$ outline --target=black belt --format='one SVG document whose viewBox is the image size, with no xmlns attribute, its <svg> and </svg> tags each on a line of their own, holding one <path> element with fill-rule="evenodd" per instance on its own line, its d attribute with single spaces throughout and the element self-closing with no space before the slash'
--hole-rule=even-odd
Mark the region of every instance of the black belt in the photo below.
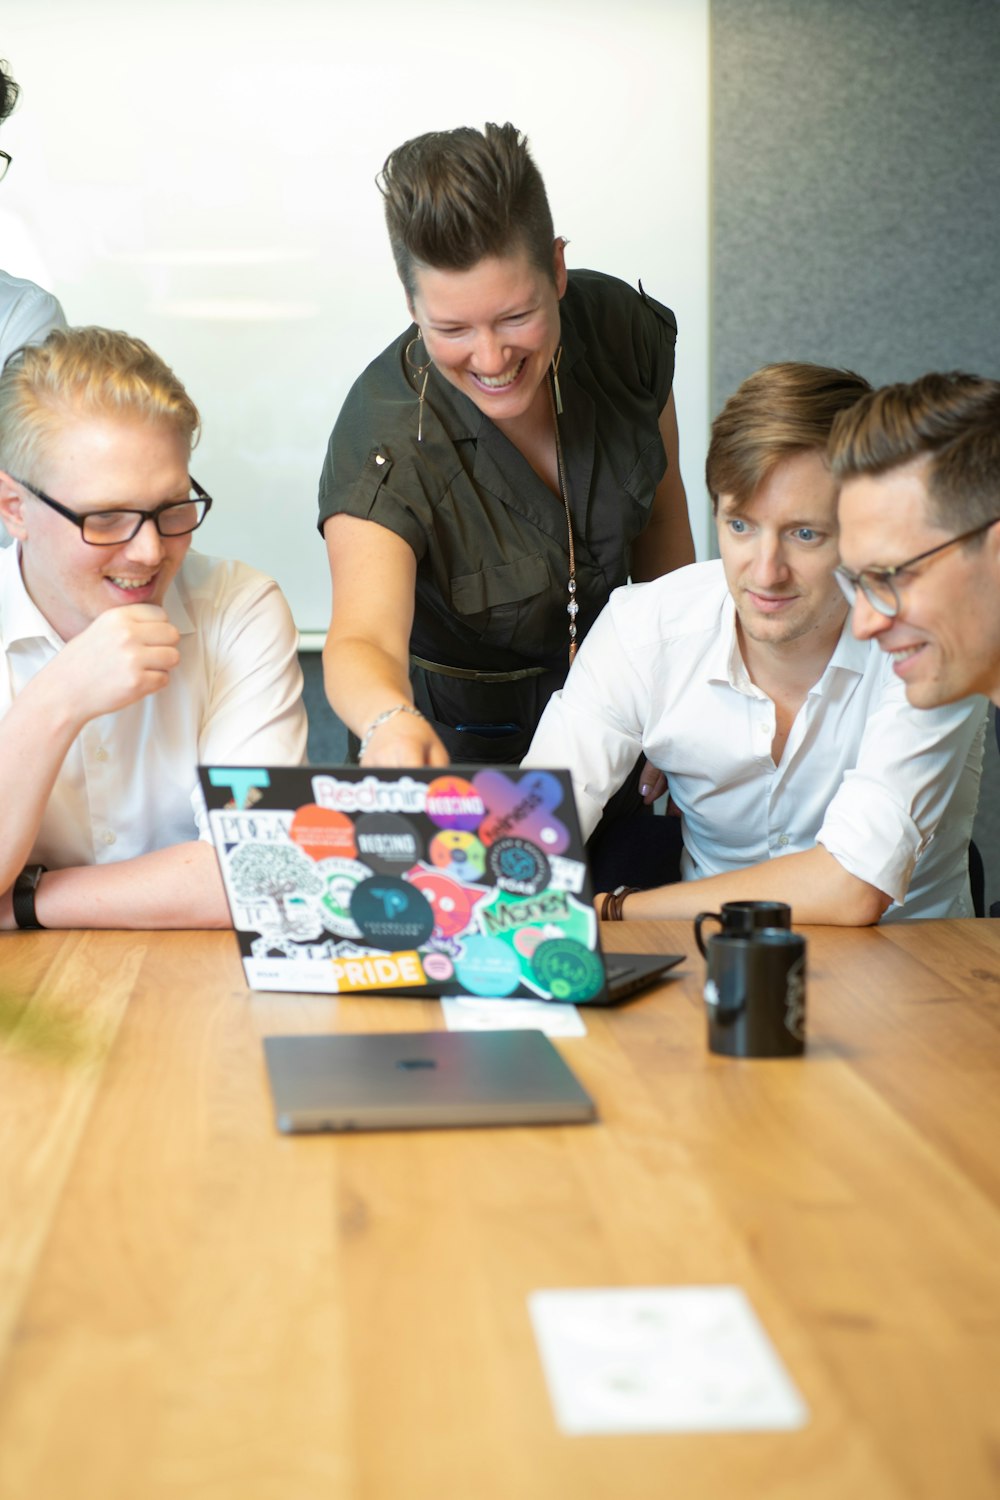
<svg viewBox="0 0 1000 1500">
<path fill-rule="evenodd" d="M 503 672 L 487 672 L 474 669 L 461 668 L 429 661 L 410 653 L 410 664 L 430 672 L 465 680 L 473 680 L 486 683 L 498 683 L 515 681 L 542 675 L 550 669 L 543 666 L 534 666 Z"/>
</svg>

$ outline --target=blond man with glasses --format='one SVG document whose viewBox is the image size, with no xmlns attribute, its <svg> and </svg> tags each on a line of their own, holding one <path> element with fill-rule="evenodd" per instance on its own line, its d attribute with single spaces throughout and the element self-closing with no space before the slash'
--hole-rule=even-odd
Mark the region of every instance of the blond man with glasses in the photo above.
<svg viewBox="0 0 1000 1500">
<path fill-rule="evenodd" d="M 0 554 L 0 763 L 4 788 L 0 825 L 0 927 L 201 927 L 229 925 L 226 903 L 196 784 L 197 763 L 296 764 L 304 757 L 306 732 L 295 628 L 274 582 L 239 562 L 222 562 L 191 550 L 191 539 L 213 502 L 189 471 L 190 452 L 200 425 L 198 411 L 175 374 L 142 341 L 98 327 L 59 331 L 11 358 L 0 376 L 0 516 L 17 544 Z"/>
</svg>

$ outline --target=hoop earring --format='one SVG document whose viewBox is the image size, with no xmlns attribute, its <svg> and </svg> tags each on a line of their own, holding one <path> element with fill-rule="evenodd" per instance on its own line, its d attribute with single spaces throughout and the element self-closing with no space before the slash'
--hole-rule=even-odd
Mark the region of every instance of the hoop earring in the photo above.
<svg viewBox="0 0 1000 1500">
<path fill-rule="evenodd" d="M 556 415 L 560 417 L 563 413 L 563 407 L 559 382 L 558 373 L 564 347 L 560 344 L 551 361 L 551 366 Z"/>
<path fill-rule="evenodd" d="M 418 442 L 422 442 L 422 424 L 425 394 L 429 373 L 432 363 L 429 357 L 424 364 L 416 364 L 411 358 L 411 351 L 416 343 L 422 341 L 422 334 L 418 333 L 407 345 L 404 351 L 404 360 L 415 383 L 422 375 L 418 396 L 418 429 L 417 438 Z"/>
</svg>

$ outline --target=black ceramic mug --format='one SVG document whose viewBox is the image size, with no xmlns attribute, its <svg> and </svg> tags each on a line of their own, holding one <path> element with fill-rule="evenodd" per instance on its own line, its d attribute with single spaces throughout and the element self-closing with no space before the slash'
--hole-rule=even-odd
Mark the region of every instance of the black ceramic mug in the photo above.
<svg viewBox="0 0 1000 1500">
<path fill-rule="evenodd" d="M 806 943 L 804 936 L 781 928 L 764 929 L 745 935 L 722 932 L 709 936 L 704 994 L 707 1008 L 709 1049 L 715 1053 L 739 1057 L 772 1057 L 801 1055 L 805 1049 Z"/>
<path fill-rule="evenodd" d="M 694 927 L 697 944 L 703 956 L 707 958 L 707 952 L 702 933 L 703 924 L 707 921 L 718 922 L 722 932 L 737 935 L 747 935 L 764 928 L 792 928 L 792 908 L 784 902 L 761 900 L 723 902 L 720 912 L 701 912 L 695 918 Z"/>
</svg>

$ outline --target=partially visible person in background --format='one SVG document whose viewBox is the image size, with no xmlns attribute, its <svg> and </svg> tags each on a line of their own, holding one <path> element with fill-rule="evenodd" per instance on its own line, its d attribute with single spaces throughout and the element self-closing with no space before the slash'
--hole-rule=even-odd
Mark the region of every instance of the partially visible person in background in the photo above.
<svg viewBox="0 0 1000 1500">
<path fill-rule="evenodd" d="M 54 296 L 31 281 L 16 277 L 0 267 L 0 371 L 11 353 L 28 344 L 41 342 L 53 328 L 66 328 L 66 321 L 61 305 Z M 21 89 L 8 71 L 9 64 L 0 58 L 0 125 L 14 111 Z M 4 179 L 11 162 L 10 154 L 0 148 L 0 180 Z M 0 521 L 0 548 L 8 546 L 11 539 L 4 525 Z"/>
<path fill-rule="evenodd" d="M 53 328 L 66 327 L 66 320 L 58 300 L 33 282 L 19 278 L 0 268 L 0 368 L 13 351 L 27 344 L 41 342 Z M 8 71 L 9 64 L 0 59 L 0 123 L 7 119 L 14 109 L 21 89 Z M 5 176 L 11 161 L 11 156 L 0 148 L 0 181 Z"/>
</svg>

